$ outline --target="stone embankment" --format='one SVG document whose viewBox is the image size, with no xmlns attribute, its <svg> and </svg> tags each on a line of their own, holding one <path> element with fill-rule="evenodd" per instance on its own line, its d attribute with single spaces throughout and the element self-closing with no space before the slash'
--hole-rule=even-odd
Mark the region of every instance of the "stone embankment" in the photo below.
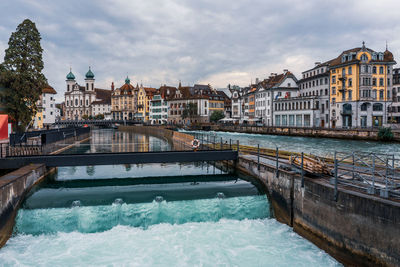
<svg viewBox="0 0 400 267">
<path fill-rule="evenodd" d="M 216 124 L 209 124 L 211 125 L 193 126 L 189 128 L 192 130 L 206 130 L 244 133 L 257 134 L 267 134 L 278 135 L 297 136 L 310 137 L 333 138 L 345 139 L 360 140 L 378 140 L 378 129 L 339 129 L 317 128 L 288 127 L 277 127 L 255 126 L 232 125 Z M 400 131 L 393 131 L 394 136 L 393 141 L 400 142 Z"/>
<path fill-rule="evenodd" d="M 274 165 L 262 164 L 258 165 L 256 160 L 241 155 L 236 165 L 237 170 L 258 179 L 265 187 L 273 208 L 273 213 L 277 220 L 292 226 L 295 231 L 326 251 L 348 266 L 400 266 L 400 203 L 394 200 L 384 199 L 364 193 L 351 190 L 339 186 L 337 202 L 334 197 L 334 186 L 330 184 L 328 178 L 315 178 L 305 177 L 303 188 L 301 184 L 301 176 L 297 173 L 285 170 L 279 170 L 278 176 Z"/>
</svg>

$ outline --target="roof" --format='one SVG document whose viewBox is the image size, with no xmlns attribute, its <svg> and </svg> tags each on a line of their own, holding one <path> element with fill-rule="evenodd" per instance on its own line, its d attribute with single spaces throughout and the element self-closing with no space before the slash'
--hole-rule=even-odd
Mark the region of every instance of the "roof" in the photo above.
<svg viewBox="0 0 400 267">
<path fill-rule="evenodd" d="M 110 90 L 95 88 L 96 96 L 97 101 L 92 102 L 92 104 L 111 104 L 111 90 Z"/>
<path fill-rule="evenodd" d="M 93 71 L 92 73 L 90 66 L 89 69 L 85 76 L 86 76 L 87 79 L 93 79 L 94 77 Z"/>
<path fill-rule="evenodd" d="M 371 53 L 378 53 L 373 50 L 364 46 L 362 47 L 358 47 L 347 50 L 342 52 L 339 56 L 334 59 L 330 61 L 330 66 L 333 67 L 343 65 L 343 64 L 356 63 L 360 62 L 361 61 L 355 58 L 349 61 L 343 62 L 342 61 L 342 56 L 346 54 L 353 53 L 358 53 L 363 51 Z M 386 51 L 382 53 L 384 54 L 383 60 L 370 60 L 373 62 L 380 62 L 395 63 L 392 53 L 386 49 Z"/>
<path fill-rule="evenodd" d="M 69 70 L 71 71 L 67 74 L 66 79 L 69 80 L 75 80 L 75 77 L 73 73 L 72 74 L 72 70 Z"/>
<path fill-rule="evenodd" d="M 49 85 L 47 85 L 42 89 L 42 93 L 53 94 L 57 94 L 57 93 L 54 88 Z"/>
</svg>

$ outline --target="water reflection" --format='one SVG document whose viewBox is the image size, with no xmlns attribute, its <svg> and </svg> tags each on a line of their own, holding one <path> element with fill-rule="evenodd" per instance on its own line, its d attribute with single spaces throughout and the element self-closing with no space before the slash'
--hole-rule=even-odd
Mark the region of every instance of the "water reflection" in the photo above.
<svg viewBox="0 0 400 267">
<path fill-rule="evenodd" d="M 119 131 L 111 129 L 101 129 L 97 130 L 92 130 L 90 142 L 79 144 L 75 147 L 64 152 L 66 154 L 100 153 L 109 153 L 132 152 L 166 151 L 171 149 L 171 146 L 166 139 L 159 138 L 142 134 L 125 131 Z"/>
</svg>

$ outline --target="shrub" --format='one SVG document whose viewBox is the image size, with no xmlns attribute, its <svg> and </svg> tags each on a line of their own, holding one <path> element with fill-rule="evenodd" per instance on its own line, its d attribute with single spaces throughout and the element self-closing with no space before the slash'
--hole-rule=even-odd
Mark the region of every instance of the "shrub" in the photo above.
<svg viewBox="0 0 400 267">
<path fill-rule="evenodd" d="M 389 141 L 393 140 L 394 135 L 390 127 L 381 127 L 378 132 L 378 139 L 384 141 Z"/>
</svg>

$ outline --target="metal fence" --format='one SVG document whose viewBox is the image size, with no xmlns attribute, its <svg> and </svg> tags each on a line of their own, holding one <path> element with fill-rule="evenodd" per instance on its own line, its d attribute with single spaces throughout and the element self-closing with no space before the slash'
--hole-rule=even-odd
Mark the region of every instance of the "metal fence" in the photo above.
<svg viewBox="0 0 400 267">
<path fill-rule="evenodd" d="M 335 152 L 334 159 L 334 168 L 333 173 L 334 177 L 331 181 L 335 186 L 335 197 L 337 200 L 337 188 L 338 184 L 348 186 L 368 193 L 373 195 L 378 194 L 383 198 L 387 198 L 391 197 L 400 198 L 400 159 L 396 158 L 394 154 L 369 153 L 359 152 Z"/>
</svg>

